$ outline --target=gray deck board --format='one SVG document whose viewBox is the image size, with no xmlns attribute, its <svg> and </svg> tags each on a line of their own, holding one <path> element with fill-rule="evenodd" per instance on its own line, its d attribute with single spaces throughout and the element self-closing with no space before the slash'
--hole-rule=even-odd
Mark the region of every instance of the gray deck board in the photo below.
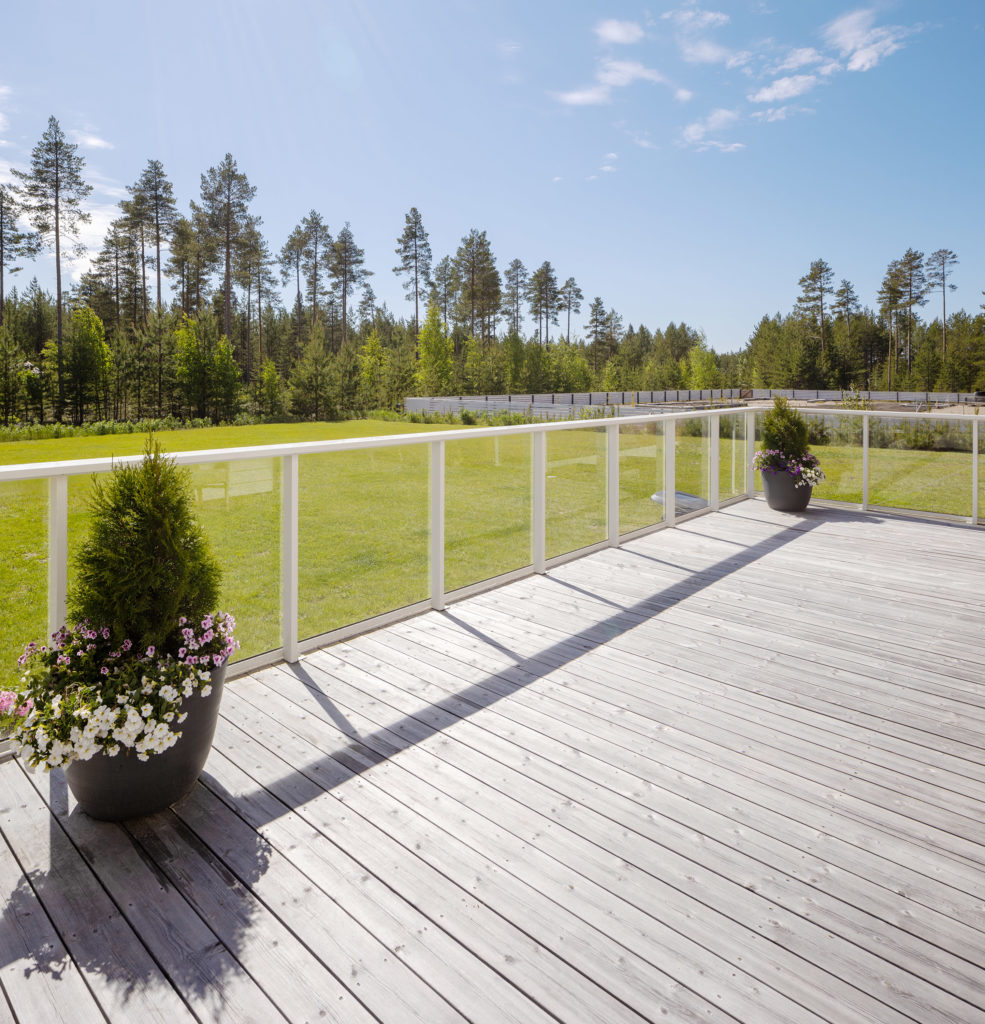
<svg viewBox="0 0 985 1024">
<path fill-rule="evenodd" d="M 172 810 L 125 826 L 94 823 L 76 809 L 60 773 L 27 775 L 16 760 L 0 766 L 0 1020 L 339 1021 L 346 1024 L 700 1021 L 752 1024 L 985 1024 L 985 632 L 980 625 L 985 532 L 952 524 L 818 507 L 793 517 L 749 501 L 311 654 L 228 684 L 213 753 L 199 786 Z"/>
</svg>

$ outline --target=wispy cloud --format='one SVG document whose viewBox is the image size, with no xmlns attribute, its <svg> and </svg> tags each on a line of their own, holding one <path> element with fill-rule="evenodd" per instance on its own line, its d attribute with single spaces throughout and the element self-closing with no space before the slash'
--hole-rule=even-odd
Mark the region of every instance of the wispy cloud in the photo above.
<svg viewBox="0 0 985 1024">
<path fill-rule="evenodd" d="M 627 87 L 637 81 L 647 81 L 655 83 L 670 84 L 662 73 L 637 61 L 629 61 L 606 59 L 601 62 L 596 73 L 596 82 L 592 85 L 571 91 L 554 94 L 561 103 L 576 106 L 605 104 L 611 101 L 613 89 Z"/>
<path fill-rule="evenodd" d="M 681 8 L 662 14 L 662 19 L 670 21 L 680 28 L 692 31 L 698 31 L 727 24 L 730 20 L 729 16 L 722 12 L 701 10 L 694 0 L 688 0 Z"/>
<path fill-rule="evenodd" d="M 812 108 L 785 105 L 777 108 L 770 108 L 753 112 L 751 116 L 755 119 L 767 123 L 785 120 L 792 116 L 802 113 L 814 113 Z"/>
<path fill-rule="evenodd" d="M 597 24 L 594 31 L 601 42 L 609 44 L 626 45 L 638 42 L 644 38 L 644 30 L 638 23 L 630 21 L 621 21 L 614 19 L 606 19 Z"/>
<path fill-rule="evenodd" d="M 706 118 L 690 123 L 683 129 L 682 136 L 683 142 L 700 150 L 714 148 L 728 152 L 734 151 L 743 148 L 743 144 L 736 142 L 727 143 L 710 137 L 720 132 L 739 120 L 740 115 L 737 110 L 725 108 L 716 108 Z"/>
<path fill-rule="evenodd" d="M 751 103 L 776 103 L 802 95 L 814 87 L 818 80 L 816 75 L 795 75 L 780 78 L 747 97 Z"/>
<path fill-rule="evenodd" d="M 115 148 L 112 143 L 90 132 L 77 130 L 71 130 L 69 133 L 75 142 L 85 148 L 92 149 L 111 149 Z"/>
<path fill-rule="evenodd" d="M 830 23 L 824 30 L 824 37 L 829 44 L 838 49 L 849 71 L 867 71 L 877 66 L 882 60 L 902 48 L 904 37 L 914 30 L 901 26 L 875 26 L 876 12 L 872 9 L 860 9 L 841 16 Z"/>
<path fill-rule="evenodd" d="M 793 48 L 783 61 L 776 66 L 775 70 L 779 72 L 788 71 L 795 71 L 813 64 L 821 63 L 826 58 L 813 47 Z"/>
</svg>

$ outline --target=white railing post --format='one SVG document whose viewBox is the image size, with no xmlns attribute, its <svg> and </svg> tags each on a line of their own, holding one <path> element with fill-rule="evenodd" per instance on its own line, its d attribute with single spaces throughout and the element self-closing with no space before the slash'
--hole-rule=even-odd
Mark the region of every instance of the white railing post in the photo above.
<svg viewBox="0 0 985 1024">
<path fill-rule="evenodd" d="M 283 455 L 281 462 L 281 625 L 282 643 L 285 661 L 292 664 L 299 660 L 298 623 L 299 559 L 299 455 Z"/>
<path fill-rule="evenodd" d="M 719 475 L 720 471 L 720 417 L 712 414 L 709 418 L 709 509 L 715 511 L 719 509 L 720 499 Z"/>
<path fill-rule="evenodd" d="M 862 502 L 861 506 L 862 510 L 867 510 L 869 506 L 869 440 L 870 418 L 868 413 L 863 413 L 862 454 Z"/>
<path fill-rule="evenodd" d="M 68 479 L 63 475 L 50 477 L 48 483 L 48 571 L 47 622 L 49 635 L 60 629 L 66 623 L 68 551 L 67 530 Z"/>
<path fill-rule="evenodd" d="M 607 455 L 606 462 L 607 486 L 607 539 L 609 547 L 617 547 L 619 543 L 619 424 L 617 418 L 610 423 L 606 425 Z"/>
<path fill-rule="evenodd" d="M 745 414 L 746 460 L 746 490 L 748 498 L 753 498 L 755 494 L 755 471 L 753 465 L 755 450 L 756 413 L 754 409 L 747 409 Z"/>
<path fill-rule="evenodd" d="M 977 525 L 979 516 L 979 422 L 976 414 L 972 421 L 972 492 L 971 515 L 970 521 L 973 525 Z"/>
<path fill-rule="evenodd" d="M 431 607 L 441 611 L 445 606 L 444 557 L 445 540 L 444 536 L 445 514 L 445 441 L 432 441 L 430 445 L 430 542 L 429 546 Z"/>
<path fill-rule="evenodd" d="M 532 455 L 532 507 L 531 512 L 532 546 L 532 558 L 534 573 L 543 574 L 546 570 L 546 481 L 547 459 L 547 434 L 545 430 L 539 430 L 531 435 L 533 448 Z"/>
<path fill-rule="evenodd" d="M 675 465 L 676 449 L 676 420 L 665 420 L 663 424 L 664 432 L 664 520 L 668 526 L 673 526 L 676 518 L 676 469 Z"/>
</svg>

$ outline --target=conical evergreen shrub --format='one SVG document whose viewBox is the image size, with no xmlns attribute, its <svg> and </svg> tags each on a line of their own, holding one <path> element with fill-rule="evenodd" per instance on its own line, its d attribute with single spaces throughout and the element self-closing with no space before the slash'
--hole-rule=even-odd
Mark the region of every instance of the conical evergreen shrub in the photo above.
<svg viewBox="0 0 985 1024">
<path fill-rule="evenodd" d="M 108 627 L 118 645 L 128 639 L 141 651 L 152 645 L 162 653 L 178 650 L 180 634 L 179 619 L 183 616 L 196 624 L 217 606 L 222 572 L 193 514 L 193 494 L 188 473 L 163 454 L 159 444 L 150 437 L 140 464 L 118 466 L 105 478 L 96 477 L 89 505 L 89 531 L 75 559 L 77 574 L 68 602 L 73 621 L 87 619 L 96 628 Z"/>
</svg>

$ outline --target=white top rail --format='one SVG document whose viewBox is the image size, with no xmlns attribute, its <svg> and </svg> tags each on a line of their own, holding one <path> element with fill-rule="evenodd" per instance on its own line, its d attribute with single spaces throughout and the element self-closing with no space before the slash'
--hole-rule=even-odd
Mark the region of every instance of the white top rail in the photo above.
<svg viewBox="0 0 985 1024">
<path fill-rule="evenodd" d="M 743 406 L 558 422 L 544 422 L 496 427 L 482 427 L 317 441 L 237 447 L 166 453 L 180 465 L 204 464 L 227 461 L 327 453 L 352 450 L 383 448 L 420 444 L 434 440 L 438 434 L 443 441 L 472 440 L 489 437 L 580 429 L 611 429 L 615 426 L 630 426 L 650 423 L 740 415 L 748 411 L 760 414 L 766 411 L 765 407 Z M 117 465 L 134 464 L 141 460 L 142 454 L 0 466 L 0 483 L 20 480 L 82 475 L 110 471 Z M 838 408 L 800 410 L 807 416 L 849 416 L 889 419 L 966 422 L 972 425 L 982 421 L 975 415 L 966 413 L 909 412 Z"/>
<path fill-rule="evenodd" d="M 580 429 L 606 430 L 618 426 L 703 418 L 713 416 L 741 415 L 746 411 L 744 407 L 713 410 L 709 409 L 613 418 L 596 418 L 559 422 L 543 422 L 495 427 L 477 427 L 329 440 L 213 449 L 166 453 L 180 465 L 190 465 L 239 460 L 328 453 L 352 450 L 384 448 L 420 444 L 437 440 L 448 441 L 471 440 L 489 437 Z M 116 466 L 141 462 L 143 455 L 131 455 L 0 466 L 0 482 L 78 475 L 110 471 Z"/>
</svg>

